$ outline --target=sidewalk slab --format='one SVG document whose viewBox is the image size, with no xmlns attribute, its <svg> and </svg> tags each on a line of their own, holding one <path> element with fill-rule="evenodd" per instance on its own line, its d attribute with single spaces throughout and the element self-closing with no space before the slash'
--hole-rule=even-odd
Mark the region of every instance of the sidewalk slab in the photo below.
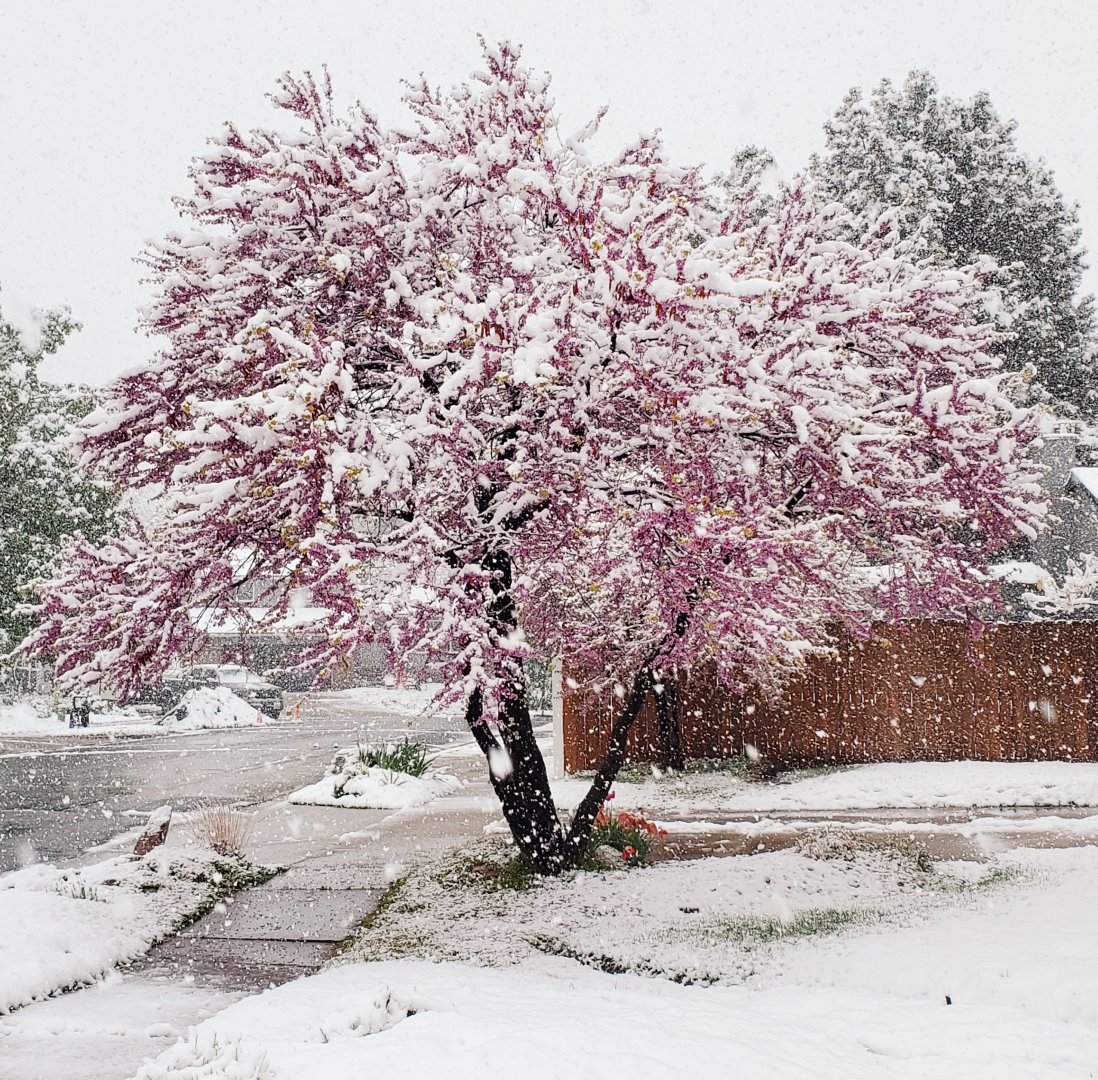
<svg viewBox="0 0 1098 1080">
<path fill-rule="evenodd" d="M 311 973 L 336 954 L 336 943 L 324 941 L 288 941 L 214 938 L 188 939 L 173 938 L 166 941 L 126 968 L 127 973 L 154 982 L 181 983 L 207 989 L 254 992 L 271 985 L 277 985 Z"/>
<path fill-rule="evenodd" d="M 261 887 L 237 894 L 199 921 L 179 934 L 176 940 L 201 938 L 220 939 L 264 939 L 268 941 L 319 941 L 336 943 L 343 940 L 375 906 L 383 892 L 383 888 L 328 890 L 309 888 L 267 890 Z"/>
</svg>

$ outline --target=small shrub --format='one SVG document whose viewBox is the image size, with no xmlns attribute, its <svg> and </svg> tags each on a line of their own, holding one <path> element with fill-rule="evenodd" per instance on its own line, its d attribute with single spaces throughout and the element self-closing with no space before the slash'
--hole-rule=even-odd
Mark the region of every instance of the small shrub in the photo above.
<svg viewBox="0 0 1098 1080">
<path fill-rule="evenodd" d="M 220 856 L 238 856 L 242 854 L 251 832 L 252 817 L 230 806 L 217 805 L 204 807 L 194 812 L 188 823 L 188 828 L 195 842 L 211 848 Z"/>
<path fill-rule="evenodd" d="M 357 763 L 367 768 L 380 768 L 417 777 L 423 776 L 429 769 L 433 760 L 427 756 L 427 746 L 421 742 L 407 737 L 400 742 L 388 744 L 384 747 L 358 746 Z M 347 771 L 347 762 L 337 758 L 334 768 L 335 772 Z"/>
<path fill-rule="evenodd" d="M 94 886 L 81 881 L 60 883 L 54 890 L 60 895 L 72 899 L 94 901 L 100 900 L 97 890 Z"/>
</svg>

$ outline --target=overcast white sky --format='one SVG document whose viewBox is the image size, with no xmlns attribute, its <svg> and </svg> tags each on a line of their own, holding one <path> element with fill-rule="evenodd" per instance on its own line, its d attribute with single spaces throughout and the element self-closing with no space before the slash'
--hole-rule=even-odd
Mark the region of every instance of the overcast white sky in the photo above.
<svg viewBox="0 0 1098 1080">
<path fill-rule="evenodd" d="M 733 148 L 752 141 L 770 147 L 785 172 L 794 172 L 823 141 L 822 126 L 851 85 L 870 87 L 886 75 L 899 81 L 912 66 L 928 67 L 951 96 L 987 89 L 1001 115 L 1017 119 L 1022 149 L 1049 162 L 1066 197 L 1081 204 L 1084 239 L 1098 262 L 1098 145 L 1092 124 L 1098 109 L 1098 6 L 1091 0 L 905 0 L 754 0 L 389 0 L 143 0 L 0 0 L 0 138 L 3 197 L 0 212 L 0 286 L 23 301 L 42 306 L 67 303 L 85 327 L 46 368 L 53 377 L 102 382 L 148 355 L 150 344 L 134 333 L 135 312 L 145 295 L 133 256 L 177 221 L 170 197 L 186 190 L 186 163 L 227 118 L 250 126 L 274 116 L 264 98 L 280 72 L 329 65 L 340 97 L 361 99 L 389 123 L 401 121 L 399 78 L 420 73 L 447 87 L 478 66 L 477 33 L 522 43 L 528 65 L 552 72 L 557 106 L 567 128 L 577 128 L 604 103 L 611 108 L 595 148 L 608 153 L 639 132 L 659 128 L 674 159 L 723 166 Z M 1098 289 L 1098 272 L 1090 271 L 1087 286 Z"/>
</svg>

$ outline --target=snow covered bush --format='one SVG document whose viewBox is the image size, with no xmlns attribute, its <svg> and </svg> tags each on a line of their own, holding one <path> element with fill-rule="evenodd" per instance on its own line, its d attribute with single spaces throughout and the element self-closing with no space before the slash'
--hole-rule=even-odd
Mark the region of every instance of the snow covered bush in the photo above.
<svg viewBox="0 0 1098 1080">
<path fill-rule="evenodd" d="M 359 745 L 351 751 L 343 751 L 336 755 L 335 761 L 329 771 L 334 773 L 349 772 L 358 767 L 378 767 L 418 777 L 426 774 L 431 764 L 426 745 L 419 741 L 407 737 L 396 743 L 389 743 L 382 747 L 374 747 Z"/>
<path fill-rule="evenodd" d="M 462 703 L 520 852 L 540 874 L 577 866 L 644 700 L 669 666 L 712 660 L 732 688 L 750 678 L 774 686 L 841 623 L 863 627 L 874 613 L 964 613 L 996 592 L 980 568 L 990 553 L 1040 521 L 1039 491 L 1019 451 L 1036 433 L 1036 420 L 1003 395 L 978 306 L 982 269 L 922 264 L 884 227 L 857 245 L 845 240 L 846 212 L 798 182 L 763 212 L 744 194 L 725 207 L 697 170 L 672 165 L 656 139 L 642 138 L 605 163 L 587 153 L 591 125 L 573 137 L 561 132 L 544 76 L 527 71 L 514 47 L 485 48 L 484 70 L 446 95 L 419 81 L 404 94 L 413 126 L 387 130 L 362 106 L 337 114 L 328 81 L 285 76 L 273 98 L 287 129 L 243 132 L 231 124 L 192 168 L 193 194 L 178 204 L 187 224 L 146 255 L 158 292 L 145 324 L 164 346 L 147 367 L 123 376 L 81 428 L 83 456 L 116 482 L 157 491 L 166 525 L 154 534 L 137 524 L 102 546 L 76 542 L 43 597 L 31 653 L 54 654 L 63 680 L 112 679 L 125 693 L 200 644 L 192 609 L 233 607 L 232 589 L 254 574 L 274 582 L 265 618 L 282 619 L 308 589 L 319 612 L 309 663 L 325 670 L 380 637 L 398 668 L 409 653 L 424 653 L 445 682 L 445 700 Z M 601 683 L 618 682 L 621 700 L 605 761 L 567 829 L 559 819 L 528 709 L 527 661 L 552 654 Z M 850 569 L 867 561 L 887 569 L 876 592 Z"/>
</svg>

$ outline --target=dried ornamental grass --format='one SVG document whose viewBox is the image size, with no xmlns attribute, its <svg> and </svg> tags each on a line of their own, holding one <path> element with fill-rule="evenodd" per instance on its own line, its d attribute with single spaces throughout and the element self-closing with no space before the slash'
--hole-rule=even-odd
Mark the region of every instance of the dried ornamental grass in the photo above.
<svg viewBox="0 0 1098 1080">
<path fill-rule="evenodd" d="M 252 827 L 252 816 L 227 805 L 205 806 L 194 812 L 188 823 L 188 827 L 195 842 L 211 848 L 220 855 L 241 855 L 250 836 Z"/>
</svg>

